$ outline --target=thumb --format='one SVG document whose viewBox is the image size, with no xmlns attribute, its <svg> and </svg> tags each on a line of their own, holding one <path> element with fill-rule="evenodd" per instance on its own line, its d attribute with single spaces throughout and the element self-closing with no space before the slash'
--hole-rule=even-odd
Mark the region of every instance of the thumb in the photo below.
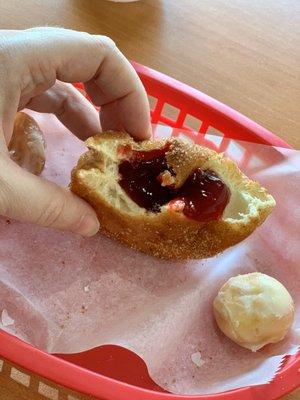
<svg viewBox="0 0 300 400">
<path fill-rule="evenodd" d="M 26 222 L 37 224 L 42 226 L 65 230 L 80 234 L 84 236 L 91 236 L 97 233 L 99 229 L 99 223 L 96 215 L 93 209 L 85 202 L 66 189 L 58 186 L 37 176 L 33 175 L 19 167 L 8 158 L 0 156 L 0 215 Z"/>
</svg>

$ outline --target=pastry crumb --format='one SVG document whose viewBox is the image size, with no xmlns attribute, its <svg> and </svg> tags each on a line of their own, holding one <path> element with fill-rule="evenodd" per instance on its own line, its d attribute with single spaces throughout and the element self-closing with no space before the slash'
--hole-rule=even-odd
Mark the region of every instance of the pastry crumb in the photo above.
<svg viewBox="0 0 300 400">
<path fill-rule="evenodd" d="M 83 314 L 87 311 L 87 307 L 84 305 L 82 305 L 81 310 L 81 314 Z"/>
<path fill-rule="evenodd" d="M 174 185 L 175 181 L 175 180 L 174 176 L 169 172 L 171 171 L 166 170 L 160 174 L 158 178 L 158 179 L 161 183 L 161 186 L 165 187 L 168 186 Z"/>
<path fill-rule="evenodd" d="M 185 206 L 185 202 L 183 200 L 177 199 L 179 200 L 175 200 L 171 202 L 171 204 L 170 209 L 175 212 L 182 212 L 184 210 Z"/>
<path fill-rule="evenodd" d="M 196 352 L 191 355 L 191 359 L 194 364 L 198 367 L 200 367 L 206 362 L 202 359 L 201 354 L 198 350 L 197 352 Z"/>
</svg>

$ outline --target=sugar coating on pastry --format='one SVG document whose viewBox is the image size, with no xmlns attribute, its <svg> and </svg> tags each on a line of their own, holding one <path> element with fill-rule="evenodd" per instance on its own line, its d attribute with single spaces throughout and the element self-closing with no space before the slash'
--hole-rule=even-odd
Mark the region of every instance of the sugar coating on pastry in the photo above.
<svg viewBox="0 0 300 400">
<path fill-rule="evenodd" d="M 164 259 L 186 260 L 211 257 L 240 242 L 250 235 L 258 226 L 262 224 L 275 206 L 275 200 L 262 186 L 246 177 L 239 169 L 235 163 L 212 150 L 198 145 L 182 141 L 177 138 L 139 142 L 135 142 L 129 135 L 123 132 L 106 132 L 87 139 L 88 151 L 79 158 L 77 166 L 73 169 L 70 187 L 73 192 L 88 202 L 96 210 L 101 226 L 101 232 L 122 243 L 147 254 Z"/>
<path fill-rule="evenodd" d="M 222 332 L 228 337 L 236 343 L 255 352 L 264 346 L 271 343 L 276 343 L 283 339 L 293 323 L 294 315 L 294 305 L 292 297 L 284 286 L 276 279 L 265 274 L 256 272 L 237 276 L 229 279 L 220 289 L 213 303 L 214 315 L 217 323 Z"/>
</svg>

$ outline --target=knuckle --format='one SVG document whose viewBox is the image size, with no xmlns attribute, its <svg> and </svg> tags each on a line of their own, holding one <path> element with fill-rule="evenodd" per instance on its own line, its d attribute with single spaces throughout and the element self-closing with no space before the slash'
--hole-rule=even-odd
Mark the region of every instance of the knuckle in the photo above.
<svg viewBox="0 0 300 400">
<path fill-rule="evenodd" d="M 56 91 L 56 95 L 58 100 L 57 103 L 57 107 L 54 111 L 54 114 L 59 118 L 63 117 L 67 112 L 70 107 L 72 106 L 74 99 L 71 93 L 66 90 L 61 90 L 60 86 Z"/>
<path fill-rule="evenodd" d="M 102 35 L 98 35 L 100 36 L 96 36 L 98 45 L 105 51 L 109 50 L 109 51 L 113 50 L 114 51 L 117 47 L 115 43 L 110 37 Z"/>
<path fill-rule="evenodd" d="M 12 191 L 10 185 L 2 174 L 0 174 L 0 215 L 6 216 L 10 216 L 14 202 L 8 200 L 12 197 L 11 195 Z"/>
<path fill-rule="evenodd" d="M 57 196 L 52 198 L 51 198 L 45 209 L 41 213 L 38 217 L 36 221 L 37 224 L 40 225 L 47 227 L 52 227 L 56 226 L 59 221 L 63 218 L 64 213 L 67 208 L 67 203 L 63 196 Z"/>
<path fill-rule="evenodd" d="M 82 225 L 87 214 L 77 214 L 76 218 L 75 219 L 72 224 L 72 226 L 70 226 L 70 230 L 73 232 L 79 232 Z"/>
<path fill-rule="evenodd" d="M 8 216 L 10 213 L 10 208 L 9 204 L 12 204 L 6 200 L 8 199 L 7 192 L 3 186 L 1 179 L 0 180 L 0 215 L 4 216 Z"/>
<path fill-rule="evenodd" d="M 56 77 L 54 72 L 52 68 L 50 68 L 48 64 L 36 58 L 35 62 L 28 64 L 27 68 L 25 68 L 20 74 L 19 80 L 21 89 L 23 93 L 28 93 L 31 95 L 36 95 L 41 93 L 45 91 L 54 85 Z"/>
<path fill-rule="evenodd" d="M 113 48 L 116 48 L 117 47 L 115 42 L 109 37 L 107 36 L 102 36 L 102 40 L 105 46 Z"/>
</svg>

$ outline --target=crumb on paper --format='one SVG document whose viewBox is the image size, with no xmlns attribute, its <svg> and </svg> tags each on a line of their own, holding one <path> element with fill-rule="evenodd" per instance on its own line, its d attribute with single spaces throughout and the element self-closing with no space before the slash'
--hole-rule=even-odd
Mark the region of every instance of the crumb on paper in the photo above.
<svg viewBox="0 0 300 400">
<path fill-rule="evenodd" d="M 91 290 L 90 289 L 89 285 L 86 285 L 84 288 L 84 292 L 87 293 Z"/>
<path fill-rule="evenodd" d="M 4 327 L 10 326 L 14 324 L 14 319 L 12 319 L 8 313 L 9 312 L 5 309 L 3 309 L 1 316 L 1 322 Z"/>
<path fill-rule="evenodd" d="M 82 305 L 81 310 L 81 314 L 83 314 L 87 311 L 87 307 L 84 305 Z"/>
<path fill-rule="evenodd" d="M 201 354 L 198 350 L 197 352 L 196 352 L 191 355 L 191 359 L 194 364 L 198 367 L 200 367 L 206 362 L 202 359 Z"/>
</svg>

